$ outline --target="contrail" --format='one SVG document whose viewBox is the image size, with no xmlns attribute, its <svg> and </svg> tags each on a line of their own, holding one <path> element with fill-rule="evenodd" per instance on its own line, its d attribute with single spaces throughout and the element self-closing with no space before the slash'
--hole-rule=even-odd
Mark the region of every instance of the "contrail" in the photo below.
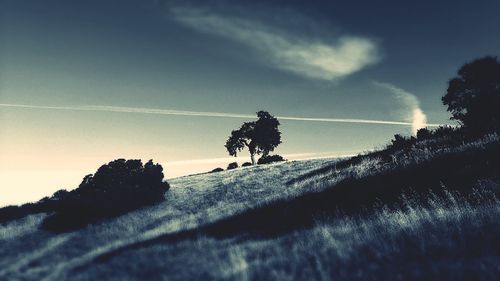
<svg viewBox="0 0 500 281">
<path fill-rule="evenodd" d="M 53 106 L 37 105 L 15 104 L 8 104 L 0 103 L 0 107 L 19 108 L 33 109 L 56 110 L 82 111 L 105 112 L 132 113 L 147 114 L 164 115 L 187 116 L 214 117 L 252 119 L 256 117 L 253 115 L 231 113 L 213 112 L 189 111 L 163 109 L 141 108 L 110 106 Z M 390 125 L 412 126 L 412 122 L 393 121 L 383 120 L 360 119 L 342 118 L 316 118 L 302 117 L 280 116 L 276 117 L 281 120 L 302 121 L 324 122 L 343 123 L 371 124 Z M 443 124 L 426 124 L 430 127 L 437 127 Z"/>
</svg>

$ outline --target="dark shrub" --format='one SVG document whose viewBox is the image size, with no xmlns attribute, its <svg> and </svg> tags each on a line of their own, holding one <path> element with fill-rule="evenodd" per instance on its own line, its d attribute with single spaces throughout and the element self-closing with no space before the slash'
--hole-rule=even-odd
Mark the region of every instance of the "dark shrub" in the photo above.
<svg viewBox="0 0 500 281">
<path fill-rule="evenodd" d="M 45 197 L 37 202 L 31 203 L 26 203 L 20 206 L 7 206 L 0 209 L 0 223 L 22 218 L 28 215 L 33 214 L 52 211 L 54 205 L 52 199 L 48 197 Z"/>
<path fill-rule="evenodd" d="M 452 137 L 456 134 L 459 129 L 459 128 L 448 126 L 439 126 L 439 127 L 432 131 L 432 133 L 433 137 L 437 138 L 448 137 Z"/>
<path fill-rule="evenodd" d="M 230 170 L 238 168 L 238 163 L 236 162 L 232 162 L 228 164 L 227 169 L 228 170 Z"/>
<path fill-rule="evenodd" d="M 244 162 L 242 165 L 242 167 L 252 166 L 252 163 L 250 162 Z"/>
<path fill-rule="evenodd" d="M 432 132 L 426 128 L 422 128 L 418 130 L 416 136 L 418 140 L 424 140 L 432 138 Z"/>
<path fill-rule="evenodd" d="M 53 199 L 55 213 L 44 220 L 42 224 L 43 229 L 56 232 L 61 232 L 73 230 L 102 219 L 120 215 L 129 211 L 154 203 L 163 201 L 165 192 L 169 187 L 168 183 L 163 181 L 163 168 L 158 164 L 153 164 L 152 160 L 148 161 L 144 166 L 140 160 L 132 160 L 118 159 L 100 167 L 94 175 L 87 175 L 77 189 L 69 192 L 59 191 L 54 194 Z"/>
<path fill-rule="evenodd" d="M 414 145 L 415 139 L 414 137 L 406 137 L 399 134 L 395 134 L 394 137 L 395 138 L 391 140 L 391 144 L 389 145 L 389 149 L 398 150 L 406 149 L 410 148 L 413 143 Z"/>
<path fill-rule="evenodd" d="M 69 196 L 70 192 L 64 189 L 62 189 L 57 191 L 56 191 L 49 200 L 62 200 Z"/>
<path fill-rule="evenodd" d="M 258 160 L 258 164 L 270 164 L 270 163 L 286 161 L 282 156 L 278 155 L 267 155 L 269 156 L 264 156 L 262 157 Z"/>
<path fill-rule="evenodd" d="M 219 167 L 217 168 L 216 168 L 211 171 L 210 172 L 210 173 L 214 173 L 224 171 L 224 169 Z"/>
<path fill-rule="evenodd" d="M 1 223 L 12 220 L 17 219 L 24 217 L 27 213 L 26 208 L 23 209 L 23 208 L 19 206 L 9 205 L 11 206 L 7 206 L 0 209 L 0 223 Z"/>
</svg>

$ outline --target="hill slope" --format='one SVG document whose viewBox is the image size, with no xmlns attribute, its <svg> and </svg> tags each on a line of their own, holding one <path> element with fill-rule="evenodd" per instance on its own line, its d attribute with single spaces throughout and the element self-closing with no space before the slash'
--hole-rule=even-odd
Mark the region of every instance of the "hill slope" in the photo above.
<svg viewBox="0 0 500 281">
<path fill-rule="evenodd" d="M 217 173 L 184 177 L 172 180 L 164 202 L 69 233 L 56 235 L 37 229 L 45 214 L 32 215 L 0 225 L 0 280 L 181 280 L 242 279 L 265 280 L 441 280 L 497 280 L 500 273 L 500 203 L 497 199 L 499 188 L 500 139 L 496 134 L 476 140 L 468 141 L 443 140 L 417 142 L 408 149 L 372 153 L 341 162 L 333 159 L 290 162 L 273 165 L 252 167 Z"/>
<path fill-rule="evenodd" d="M 37 229 L 45 214 L 32 215 L 16 221 L 12 221 L 0 226 L 0 279 L 16 280 L 39 280 L 45 277 L 49 280 L 59 280 L 72 268 L 85 265 L 98 256 L 128 244 L 150 239 L 162 235 L 194 228 L 260 205 L 292 192 L 286 185 L 287 181 L 292 179 L 304 172 L 318 168 L 334 160 L 316 160 L 314 161 L 292 162 L 274 165 L 251 167 L 217 173 L 189 176 L 170 180 L 171 189 L 166 193 L 166 200 L 160 204 L 129 213 L 123 216 L 94 225 L 72 233 L 55 235 Z"/>
</svg>

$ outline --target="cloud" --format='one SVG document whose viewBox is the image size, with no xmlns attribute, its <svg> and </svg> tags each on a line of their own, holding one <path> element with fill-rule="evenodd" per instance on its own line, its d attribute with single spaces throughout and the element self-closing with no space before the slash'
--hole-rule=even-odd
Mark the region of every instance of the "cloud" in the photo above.
<svg viewBox="0 0 500 281">
<path fill-rule="evenodd" d="M 322 38 L 306 38 L 284 29 L 278 29 L 262 20 L 241 16 L 237 17 L 219 13 L 212 9 L 203 9 L 192 7 L 175 6 L 170 8 L 170 12 L 174 20 L 181 24 L 201 32 L 219 36 L 233 40 L 249 47 L 258 52 L 260 56 L 264 58 L 264 62 L 275 68 L 294 73 L 307 78 L 326 80 L 332 80 L 344 77 L 359 71 L 367 66 L 377 63 L 380 59 L 378 47 L 375 41 L 363 37 L 348 35 L 337 36 L 326 40 Z"/>
<path fill-rule="evenodd" d="M 0 104 L 0 107 L 9 108 L 39 109 L 46 110 L 58 110 L 81 111 L 106 112 L 125 113 L 148 114 L 163 115 L 186 116 L 212 117 L 227 118 L 256 119 L 255 115 L 216 112 L 188 111 L 165 109 L 139 108 L 133 107 L 103 106 L 53 106 L 37 105 L 15 104 Z M 277 116 L 278 119 L 283 120 L 297 121 L 316 122 L 349 123 L 364 124 L 392 125 L 413 126 L 414 122 L 393 121 L 383 120 L 363 119 L 341 118 L 316 118 L 304 117 L 282 116 Z M 427 126 L 434 127 L 440 126 L 442 124 L 427 124 Z"/>
<path fill-rule="evenodd" d="M 420 102 L 416 96 L 398 87 L 388 83 L 373 81 L 374 85 L 388 90 L 393 93 L 397 97 L 402 100 L 406 107 L 410 110 L 407 119 L 411 122 L 412 132 L 415 136 L 419 129 L 427 127 L 434 127 L 438 124 L 427 124 L 427 116 L 423 111 L 420 106 Z"/>
</svg>

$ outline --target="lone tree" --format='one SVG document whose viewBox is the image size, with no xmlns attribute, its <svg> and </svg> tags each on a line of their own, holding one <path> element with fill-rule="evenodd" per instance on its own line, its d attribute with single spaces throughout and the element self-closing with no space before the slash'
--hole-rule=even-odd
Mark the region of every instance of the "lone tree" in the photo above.
<svg viewBox="0 0 500 281">
<path fill-rule="evenodd" d="M 496 57 L 487 56 L 475 60 L 462 66 L 458 72 L 458 76 L 450 80 L 446 95 L 442 97 L 443 104 L 448 106 L 447 110 L 452 113 L 451 119 L 456 120 L 470 130 L 477 133 L 481 133 L 491 131 L 498 131 L 500 128 L 500 63 Z"/>
<path fill-rule="evenodd" d="M 256 154 L 262 154 L 264 158 L 281 143 L 281 133 L 278 128 L 280 124 L 277 118 L 265 111 L 261 111 L 257 112 L 258 121 L 246 122 L 237 130 L 233 130 L 231 134 L 226 142 L 225 146 L 230 155 L 236 157 L 238 152 L 247 147 L 250 153 L 252 165 L 256 164 L 255 157 Z"/>
</svg>

